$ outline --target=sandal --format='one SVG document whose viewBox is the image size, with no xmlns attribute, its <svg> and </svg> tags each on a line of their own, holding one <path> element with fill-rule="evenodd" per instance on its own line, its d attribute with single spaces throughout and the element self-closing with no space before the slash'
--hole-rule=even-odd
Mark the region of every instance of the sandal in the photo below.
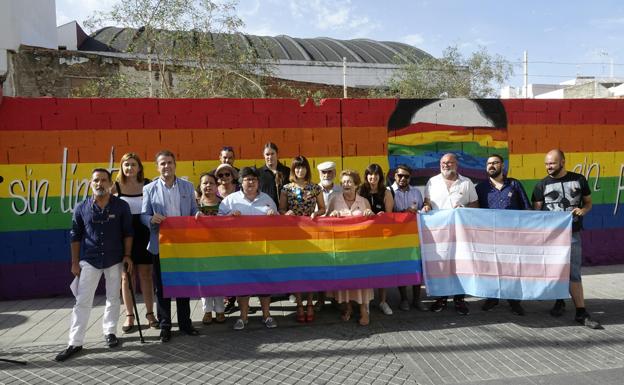
<svg viewBox="0 0 624 385">
<path fill-rule="evenodd" d="M 313 305 L 308 305 L 307 308 L 306 318 L 306 322 L 310 323 L 314 321 L 315 317 L 315 314 Z"/>
<path fill-rule="evenodd" d="M 224 323 L 226 320 L 225 313 L 223 312 L 219 313 L 216 313 L 216 317 L 214 321 L 217 323 Z"/>
<path fill-rule="evenodd" d="M 134 320 L 134 316 L 133 314 L 129 314 L 125 316 L 130 319 L 128 320 L 129 324 L 130 325 L 126 325 L 122 326 L 122 330 L 124 333 L 128 333 L 132 331 L 134 328 L 134 323 L 133 318 Z"/>
<path fill-rule="evenodd" d="M 205 325 L 210 325 L 212 322 L 212 312 L 205 312 L 204 317 L 203 315 L 202 323 Z"/>
<path fill-rule="evenodd" d="M 305 323 L 306 321 L 306 315 L 304 311 L 303 306 L 297 306 L 297 310 L 296 317 L 297 322 L 301 323 Z"/>
<path fill-rule="evenodd" d="M 155 329 L 159 329 L 160 327 L 160 325 L 153 312 L 149 312 L 145 314 L 147 320 L 149 324 L 149 327 Z"/>
</svg>

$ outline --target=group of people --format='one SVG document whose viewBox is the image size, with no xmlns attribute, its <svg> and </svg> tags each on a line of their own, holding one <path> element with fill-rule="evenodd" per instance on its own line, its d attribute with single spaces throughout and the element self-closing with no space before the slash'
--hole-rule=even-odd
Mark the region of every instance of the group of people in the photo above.
<svg viewBox="0 0 624 385">
<path fill-rule="evenodd" d="M 387 187 L 384 172 L 378 164 L 371 164 L 364 171 L 362 179 L 357 171 L 346 169 L 340 173 L 339 184 L 335 184 L 336 164 L 330 161 L 317 164 L 320 184 L 313 183 L 310 162 L 303 156 L 295 157 L 288 168 L 278 160 L 278 147 L 270 141 L 263 147 L 264 167 L 235 168 L 235 151 L 230 147 L 222 147 L 219 158 L 221 163 L 215 170 L 201 174 L 197 186 L 176 176 L 176 161 L 173 152 L 162 150 L 155 157 L 158 176 L 152 181 L 145 179 L 141 159 L 134 153 L 124 154 L 115 183 L 108 169 L 94 168 L 91 178 L 92 195 L 74 209 L 71 233 L 71 271 L 77 278 L 76 303 L 72 312 L 68 347 L 56 356 L 56 361 L 64 361 L 81 350 L 96 288 L 103 273 L 106 281 L 106 304 L 103 320 L 104 341 L 110 348 L 118 345 L 116 332 L 120 309 L 120 289 L 126 309 L 126 319 L 121 329 L 127 333 L 134 330 L 136 313 L 130 288 L 137 270 L 146 309 L 145 317 L 150 327 L 160 329 L 160 341 L 167 342 L 172 338 L 171 299 L 163 296 L 158 240 L 160 224 L 169 216 L 232 215 L 292 215 L 314 217 L 372 216 L 392 212 L 426 213 L 435 210 L 463 207 L 526 210 L 571 211 L 574 219 L 570 266 L 570 293 L 576 309 L 574 320 L 595 330 L 602 327 L 585 309 L 581 276 L 581 238 L 582 218 L 592 209 L 591 194 L 587 181 L 582 175 L 565 170 L 565 153 L 557 149 L 547 152 L 545 159 L 547 176 L 536 185 L 531 202 L 519 181 L 504 175 L 504 157 L 493 153 L 486 161 L 486 179 L 477 185 L 458 173 L 458 157 L 450 152 L 440 159 L 440 173 L 429 179 L 422 194 L 419 188 L 410 184 L 413 169 L 403 164 L 395 167 L 392 184 Z M 378 308 L 386 315 L 392 315 L 393 311 L 387 300 L 387 288 L 370 288 L 314 293 L 293 293 L 296 300 L 296 322 L 312 322 L 328 299 L 341 306 L 341 319 L 348 322 L 354 314 L 353 304 L 358 305 L 359 325 L 369 325 L 369 305 L 374 296 L 374 289 L 378 289 Z M 250 313 L 249 296 L 202 298 L 204 314 L 202 324 L 223 323 L 237 302 L 240 313 L 232 328 L 239 331 L 246 327 Z M 181 332 L 193 336 L 200 334 L 190 321 L 190 298 L 176 298 L 178 326 Z M 412 307 L 424 311 L 440 312 L 447 307 L 448 297 L 437 298 L 428 310 L 422 302 L 420 284 L 412 287 Z M 263 324 L 268 328 L 278 327 L 270 312 L 271 295 L 278 293 L 254 293 L 260 300 Z M 458 294 L 453 299 L 455 311 L 463 316 L 470 313 L 464 295 Z M 399 310 L 410 310 L 408 287 L 399 287 Z M 556 300 L 550 314 L 557 317 L 564 313 L 565 301 Z M 525 315 L 519 300 L 509 299 L 513 314 Z M 498 304 L 498 298 L 488 298 L 481 309 L 490 310 Z M 154 295 L 157 303 L 157 318 L 153 310 Z"/>
</svg>

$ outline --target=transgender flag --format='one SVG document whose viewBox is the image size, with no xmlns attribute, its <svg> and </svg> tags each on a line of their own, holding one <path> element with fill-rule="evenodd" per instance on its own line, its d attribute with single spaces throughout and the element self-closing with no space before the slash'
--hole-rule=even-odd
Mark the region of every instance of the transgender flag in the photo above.
<svg viewBox="0 0 624 385">
<path fill-rule="evenodd" d="M 419 231 L 424 278 L 428 294 L 434 296 L 444 296 L 458 294 L 466 294 L 478 297 L 527 300 L 542 300 L 568 298 L 570 264 L 572 215 L 567 212 L 479 209 L 460 208 L 452 210 L 436 210 L 419 215 Z"/>
</svg>

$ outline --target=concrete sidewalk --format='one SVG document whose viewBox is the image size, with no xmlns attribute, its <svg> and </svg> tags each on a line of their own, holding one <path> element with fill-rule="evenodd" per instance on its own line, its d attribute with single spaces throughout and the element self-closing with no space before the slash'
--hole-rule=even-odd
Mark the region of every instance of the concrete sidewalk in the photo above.
<svg viewBox="0 0 624 385">
<path fill-rule="evenodd" d="M 339 312 L 326 306 L 313 324 L 298 325 L 293 317 L 294 305 L 288 301 L 272 303 L 272 312 L 279 324 L 278 329 L 268 330 L 261 325 L 259 312 L 251 318 L 247 329 L 238 333 L 231 329 L 236 318 L 232 315 L 224 325 L 201 326 L 201 301 L 192 301 L 192 318 L 202 334 L 196 338 L 177 334 L 175 326 L 172 342 L 165 344 L 158 343 L 158 330 L 144 329 L 146 344 L 140 344 L 138 333 L 121 334 L 122 314 L 119 325 L 120 348 L 109 349 L 104 346 L 101 330 L 104 297 L 97 297 L 83 352 L 63 363 L 54 362 L 53 357 L 65 347 L 73 298 L 63 298 L 0 302 L 0 358 L 27 361 L 26 366 L 0 362 L 0 384 L 76 383 L 81 384 L 110 383 L 259 384 L 386 384 L 617 384 L 624 384 L 624 265 L 583 268 L 587 309 L 605 326 L 605 330 L 592 330 L 575 324 L 573 306 L 567 300 L 567 313 L 557 320 L 547 313 L 553 303 L 532 301 L 523 303 L 527 316 L 513 316 L 504 301 L 490 313 L 481 311 L 482 299 L 470 298 L 471 315 L 463 317 L 448 309 L 441 313 L 398 310 L 398 292 L 389 290 L 394 316 L 385 316 L 371 304 L 371 326 L 361 328 L 355 321 L 346 323 L 339 321 Z M 140 305 L 141 323 L 145 323 L 144 308 Z"/>
</svg>

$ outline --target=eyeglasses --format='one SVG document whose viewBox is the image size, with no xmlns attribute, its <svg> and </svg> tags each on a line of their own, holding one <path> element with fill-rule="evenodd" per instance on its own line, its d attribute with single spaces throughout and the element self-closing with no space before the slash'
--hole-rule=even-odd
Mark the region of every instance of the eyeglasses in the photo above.
<svg viewBox="0 0 624 385">
<path fill-rule="evenodd" d="M 408 178 L 410 177 L 410 174 L 396 174 L 396 175 L 399 179 Z"/>
<path fill-rule="evenodd" d="M 490 165 L 497 165 L 502 163 L 499 161 L 493 161 L 491 162 L 487 162 L 488 167 Z"/>
<path fill-rule="evenodd" d="M 216 175 L 220 178 L 226 177 L 230 177 L 231 175 L 232 174 L 228 172 L 226 173 L 220 173 Z"/>
<path fill-rule="evenodd" d="M 243 178 L 243 182 L 249 183 L 253 183 L 257 182 L 258 179 L 256 178 Z"/>
<path fill-rule="evenodd" d="M 457 163 L 454 161 L 448 161 L 446 162 L 440 162 L 441 165 L 452 165 Z"/>
</svg>

